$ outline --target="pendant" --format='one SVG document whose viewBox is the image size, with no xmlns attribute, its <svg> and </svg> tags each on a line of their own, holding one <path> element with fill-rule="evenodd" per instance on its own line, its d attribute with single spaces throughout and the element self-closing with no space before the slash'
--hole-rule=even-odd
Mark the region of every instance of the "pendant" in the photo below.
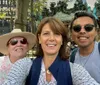
<svg viewBox="0 0 100 85">
<path fill-rule="evenodd" d="M 51 73 L 48 69 L 46 72 L 47 74 L 51 74 Z"/>
</svg>

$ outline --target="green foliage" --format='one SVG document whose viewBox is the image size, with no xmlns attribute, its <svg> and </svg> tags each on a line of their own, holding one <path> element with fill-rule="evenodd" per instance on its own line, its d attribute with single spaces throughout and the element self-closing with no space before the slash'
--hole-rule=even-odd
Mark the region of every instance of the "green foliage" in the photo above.
<svg viewBox="0 0 100 85">
<path fill-rule="evenodd" d="M 83 10 L 87 10 L 87 3 L 83 4 L 82 0 L 76 0 L 75 4 L 74 5 L 74 11 Z"/>
<path fill-rule="evenodd" d="M 100 16 L 100 0 L 97 0 L 95 4 L 95 7 L 97 12 L 97 16 Z"/>
<path fill-rule="evenodd" d="M 2 19 L 6 17 L 6 13 L 1 12 L 0 15 L 1 20 Z"/>
<path fill-rule="evenodd" d="M 33 10 L 34 14 L 33 12 L 34 15 L 41 14 L 41 13 L 43 9 L 46 5 L 47 4 L 45 4 L 47 0 L 38 0 L 40 1 L 37 0 L 35 1 L 33 1 Z"/>
</svg>

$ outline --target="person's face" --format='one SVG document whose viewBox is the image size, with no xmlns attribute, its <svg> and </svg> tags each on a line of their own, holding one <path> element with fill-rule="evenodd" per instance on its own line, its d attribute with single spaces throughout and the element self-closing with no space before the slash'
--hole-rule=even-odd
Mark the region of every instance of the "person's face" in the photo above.
<svg viewBox="0 0 100 85">
<path fill-rule="evenodd" d="M 74 43 L 78 44 L 79 47 L 87 47 L 91 45 L 92 44 L 93 45 L 95 37 L 96 37 L 97 33 L 96 29 L 95 29 L 93 20 L 89 17 L 81 17 L 77 19 L 76 19 L 73 24 L 72 33 L 72 39 L 76 42 Z M 77 27 L 80 28 L 81 26 L 80 32 L 79 29 L 78 30 Z M 76 31 L 74 29 L 75 27 Z M 91 29 L 92 28 L 94 29 Z"/>
<path fill-rule="evenodd" d="M 59 51 L 62 44 L 62 35 L 57 33 L 54 33 L 51 29 L 48 23 L 44 25 L 42 29 L 42 31 L 40 35 L 38 35 L 39 39 L 39 45 L 40 43 L 44 54 L 45 55 L 57 55 Z"/>
<path fill-rule="evenodd" d="M 22 37 L 15 37 L 11 39 L 8 43 L 8 49 L 9 55 L 13 57 L 14 55 L 14 57 L 18 57 L 22 58 L 25 57 L 28 50 L 28 44 L 26 39 Z"/>
</svg>

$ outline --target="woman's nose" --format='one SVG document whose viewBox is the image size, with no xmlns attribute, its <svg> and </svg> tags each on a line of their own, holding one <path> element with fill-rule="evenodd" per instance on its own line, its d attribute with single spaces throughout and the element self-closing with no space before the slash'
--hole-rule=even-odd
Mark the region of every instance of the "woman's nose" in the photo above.
<svg viewBox="0 0 100 85">
<path fill-rule="evenodd" d="M 55 37 L 54 34 L 51 34 L 50 37 L 51 40 L 54 40 Z"/>
</svg>

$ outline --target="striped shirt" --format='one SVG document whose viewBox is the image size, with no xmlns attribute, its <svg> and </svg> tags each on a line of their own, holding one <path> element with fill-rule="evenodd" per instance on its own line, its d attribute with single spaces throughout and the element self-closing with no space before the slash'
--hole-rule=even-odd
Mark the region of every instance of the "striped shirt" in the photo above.
<svg viewBox="0 0 100 85">
<path fill-rule="evenodd" d="M 13 66 L 11 69 L 11 70 L 8 75 L 8 77 L 4 84 L 1 85 L 25 85 L 25 81 L 27 76 L 28 76 L 32 63 L 31 59 L 27 58 L 23 58 L 23 59 L 18 60 Z M 71 72 L 73 83 L 73 85 L 100 85 L 100 84 L 99 84 L 92 78 L 91 77 L 88 73 L 83 67 L 79 65 L 74 63 L 75 64 L 70 63 Z M 53 76 L 50 82 L 48 82 L 46 81 L 45 74 L 45 68 L 43 63 L 42 61 L 41 71 L 39 80 L 38 85 L 57 85 L 57 82 L 54 78 Z M 34 83 L 34 80 L 33 81 Z"/>
</svg>

